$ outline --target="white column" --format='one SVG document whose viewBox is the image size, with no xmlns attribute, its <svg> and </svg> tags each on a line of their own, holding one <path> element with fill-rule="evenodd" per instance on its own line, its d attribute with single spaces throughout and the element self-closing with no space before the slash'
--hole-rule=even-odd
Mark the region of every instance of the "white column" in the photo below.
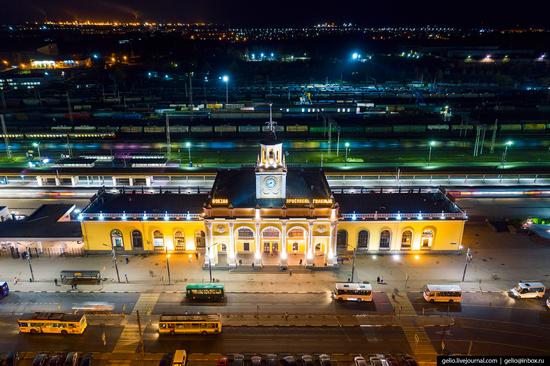
<svg viewBox="0 0 550 366">
<path fill-rule="evenodd" d="M 60 184 L 60 178 L 56 177 L 55 178 L 55 184 L 56 186 L 60 186 L 61 182 Z"/>
<path fill-rule="evenodd" d="M 113 187 L 116 187 L 117 183 L 117 181 L 116 176 L 115 178 L 113 175 L 112 180 Z"/>
<path fill-rule="evenodd" d="M 152 181 L 153 181 L 152 177 L 147 177 L 145 178 L 146 182 L 146 186 L 149 187 L 152 185 Z"/>
<path fill-rule="evenodd" d="M 36 176 L 37 185 L 40 187 L 44 186 L 43 185 L 43 181 L 41 176 Z"/>
<path fill-rule="evenodd" d="M 257 265 L 261 266 L 262 264 L 261 245 L 260 230 L 260 223 L 256 221 L 255 228 L 255 249 L 254 264 Z"/>
<path fill-rule="evenodd" d="M 133 186 L 134 184 L 134 179 L 130 177 L 129 180 L 129 186 Z"/>
<path fill-rule="evenodd" d="M 309 220 L 308 225 L 308 234 L 307 241 L 306 258 L 306 262 L 305 260 L 306 265 L 312 265 L 314 262 L 313 241 L 313 222 Z"/>
<path fill-rule="evenodd" d="M 79 180 L 78 176 L 71 176 L 71 185 L 74 187 L 78 184 Z"/>
<path fill-rule="evenodd" d="M 286 220 L 282 220 L 282 228 L 281 241 L 280 246 L 281 244 L 280 259 L 280 266 L 286 267 L 288 263 L 288 259 L 287 246 L 286 238 L 287 234 L 286 225 L 287 224 Z"/>
<path fill-rule="evenodd" d="M 331 222 L 330 226 L 329 241 L 329 246 L 327 262 L 328 265 L 333 265 L 337 264 L 337 259 L 336 242 L 335 237 L 337 230 L 337 226 L 336 222 Z"/>
<path fill-rule="evenodd" d="M 229 222 L 229 251 L 228 264 L 231 266 L 236 266 L 237 263 L 235 243 L 234 236 L 234 224 L 233 222 Z"/>
<path fill-rule="evenodd" d="M 211 265 L 214 266 L 218 263 L 217 253 L 216 249 L 213 244 L 212 239 L 212 223 L 207 221 L 206 224 L 206 263 L 205 263 L 207 266 L 210 260 Z"/>
</svg>

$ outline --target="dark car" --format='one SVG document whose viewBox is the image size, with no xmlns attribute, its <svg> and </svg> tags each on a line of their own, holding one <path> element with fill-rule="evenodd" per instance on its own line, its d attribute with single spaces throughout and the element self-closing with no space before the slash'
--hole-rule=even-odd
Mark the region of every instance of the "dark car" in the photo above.
<svg viewBox="0 0 550 366">
<path fill-rule="evenodd" d="M 368 366 L 368 364 L 364 357 L 360 356 L 356 356 L 355 358 L 354 356 L 354 365 L 357 366 Z"/>
<path fill-rule="evenodd" d="M 17 362 L 19 359 L 19 354 L 16 352 L 8 352 L 4 353 L 0 353 L 0 366 L 15 366 Z"/>
<path fill-rule="evenodd" d="M 8 352 L 6 353 L 0 353 L 0 366 L 15 366 L 19 358 L 19 354 L 16 352 Z"/>
<path fill-rule="evenodd" d="M 48 359 L 48 354 L 44 353 L 39 353 L 41 354 L 37 354 L 33 360 L 32 365 L 33 366 L 46 366 Z"/>
<path fill-rule="evenodd" d="M 159 362 L 158 366 L 170 366 L 172 365 L 173 355 L 172 353 L 165 353 Z"/>
<path fill-rule="evenodd" d="M 64 361 L 63 366 L 78 366 L 78 362 L 79 354 L 78 352 L 69 352 L 66 356 Z"/>
<path fill-rule="evenodd" d="M 389 366 L 400 366 L 400 364 L 398 360 L 393 356 L 389 355 L 385 355 L 385 359 L 388 365 Z"/>
<path fill-rule="evenodd" d="M 297 364 L 295 359 L 294 356 L 288 355 L 290 356 L 287 356 L 283 357 L 282 361 L 285 366 L 296 366 Z"/>
<path fill-rule="evenodd" d="M 234 354 L 233 357 L 233 361 L 231 365 L 234 366 L 244 366 L 244 356 L 241 354 Z"/>
<path fill-rule="evenodd" d="M 318 356 L 320 357 L 319 358 L 320 366 L 332 366 L 330 358 L 331 357 L 326 354 L 322 354 Z"/>
<path fill-rule="evenodd" d="M 57 354 L 50 355 L 48 362 L 48 366 L 63 366 L 66 358 L 66 354 L 62 353 L 55 353 Z"/>
<path fill-rule="evenodd" d="M 306 354 L 302 356 L 302 360 L 303 366 L 314 366 L 314 361 L 311 355 L 308 355 Z"/>
<path fill-rule="evenodd" d="M 93 355 L 90 353 L 85 353 L 80 360 L 79 365 L 80 366 L 92 366 Z"/>
<path fill-rule="evenodd" d="M 251 357 L 251 365 L 254 366 L 261 366 L 262 360 L 260 356 L 259 356 L 256 355 Z"/>
<path fill-rule="evenodd" d="M 265 358 L 266 360 L 266 366 L 277 366 L 278 362 L 277 355 L 275 354 L 267 354 Z"/>
</svg>

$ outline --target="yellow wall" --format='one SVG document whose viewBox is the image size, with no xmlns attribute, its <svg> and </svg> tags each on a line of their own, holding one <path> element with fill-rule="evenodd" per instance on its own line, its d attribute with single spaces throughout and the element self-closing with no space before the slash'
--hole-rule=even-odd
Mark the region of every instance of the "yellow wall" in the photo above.
<svg viewBox="0 0 550 366">
<path fill-rule="evenodd" d="M 124 249 L 129 251 L 132 250 L 131 233 L 134 229 L 141 231 L 143 238 L 143 250 L 148 251 L 154 250 L 153 245 L 153 232 L 158 229 L 163 233 L 165 246 L 170 250 L 174 247 L 174 233 L 177 231 L 182 231 L 184 235 L 186 244 L 186 250 L 195 250 L 195 233 L 199 231 L 207 231 L 203 221 L 189 221 L 175 222 L 153 221 L 149 222 L 137 221 L 82 221 L 83 238 L 85 245 L 85 250 L 94 251 L 103 251 L 111 249 L 111 231 L 117 229 L 123 233 Z"/>
<path fill-rule="evenodd" d="M 434 234 L 431 250 L 447 251 L 448 250 L 458 250 L 461 243 L 465 221 L 459 220 L 427 220 L 425 221 L 347 221 L 338 223 L 338 230 L 345 229 L 348 233 L 348 244 L 352 249 L 357 246 L 358 235 L 361 230 L 369 230 L 369 243 L 368 247 L 369 251 L 377 251 L 379 247 L 380 234 L 384 229 L 389 229 L 391 233 L 391 239 L 390 250 L 400 250 L 402 234 L 406 229 L 411 229 L 413 233 L 413 237 L 411 249 L 416 250 L 420 249 L 420 244 L 422 232 L 425 228 L 433 228 Z"/>
</svg>

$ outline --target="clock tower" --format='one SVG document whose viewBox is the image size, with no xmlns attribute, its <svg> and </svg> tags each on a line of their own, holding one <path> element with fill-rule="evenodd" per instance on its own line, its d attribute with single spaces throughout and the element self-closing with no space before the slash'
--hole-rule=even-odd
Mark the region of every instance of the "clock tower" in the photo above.
<svg viewBox="0 0 550 366">
<path fill-rule="evenodd" d="M 266 123 L 270 132 L 269 138 L 261 142 L 260 147 L 260 153 L 258 157 L 255 171 L 256 179 L 256 199 L 271 199 L 275 198 L 282 199 L 286 199 L 286 175 L 287 171 L 285 159 L 282 147 L 284 145 L 276 140 L 275 131 L 275 127 L 276 123 L 272 120 L 270 112 L 270 121 Z"/>
</svg>

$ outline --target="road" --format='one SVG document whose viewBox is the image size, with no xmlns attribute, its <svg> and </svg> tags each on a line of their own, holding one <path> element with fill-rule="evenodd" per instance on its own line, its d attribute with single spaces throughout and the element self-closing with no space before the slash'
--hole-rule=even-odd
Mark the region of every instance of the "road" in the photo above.
<svg viewBox="0 0 550 366">
<path fill-rule="evenodd" d="M 391 312 L 392 306 L 386 293 L 375 293 L 374 304 L 334 304 L 325 293 L 311 294 L 228 294 L 226 304 L 214 304 L 190 305 L 183 300 L 183 294 L 173 293 L 162 293 L 150 314 L 143 315 L 145 352 L 169 352 L 184 345 L 190 352 L 211 353 L 271 353 L 321 353 L 393 353 L 412 352 L 401 326 L 359 327 L 226 327 L 221 335 L 203 336 L 178 335 L 174 336 L 159 336 L 157 332 L 158 314 L 162 312 L 205 311 L 225 314 L 244 313 L 280 314 L 284 311 L 293 314 L 367 314 L 377 316 Z M 417 315 L 451 315 L 455 320 L 455 325 L 448 327 L 428 327 L 424 328 L 434 347 L 439 351 L 443 337 L 447 350 L 466 353 L 470 341 L 474 342 L 475 352 L 486 354 L 550 354 L 547 337 L 550 327 L 550 312 L 544 308 L 542 300 L 512 300 L 504 293 L 477 293 L 464 293 L 463 304 L 428 304 L 422 301 L 419 293 L 409 293 L 396 296 L 398 302 L 410 301 Z M 0 341 L 0 350 L 39 351 L 64 351 L 75 350 L 95 352 L 110 352 L 117 348 L 125 322 L 119 315 L 91 317 L 89 328 L 83 336 L 72 336 L 63 338 L 53 335 L 18 335 L 15 322 L 19 312 L 42 310 L 55 310 L 68 311 L 73 304 L 85 301 L 102 301 L 115 304 L 118 312 L 124 303 L 129 313 L 138 300 L 138 294 L 110 293 L 14 293 L 0 301 L 0 325 L 4 331 Z M 108 345 L 103 346 L 102 335 L 104 331 Z M 138 337 L 134 331 L 130 337 Z M 129 323 L 133 317 L 128 317 Z"/>
</svg>

